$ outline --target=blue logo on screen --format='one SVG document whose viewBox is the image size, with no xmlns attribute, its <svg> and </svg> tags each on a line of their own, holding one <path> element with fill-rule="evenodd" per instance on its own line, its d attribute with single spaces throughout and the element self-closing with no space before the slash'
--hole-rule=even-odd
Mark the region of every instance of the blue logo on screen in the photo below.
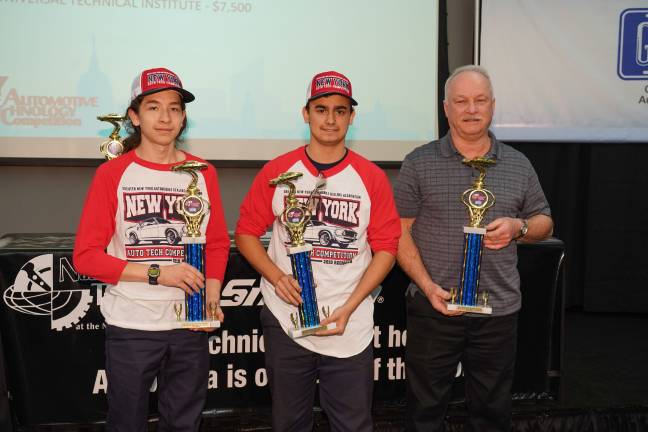
<svg viewBox="0 0 648 432">
<path fill-rule="evenodd" d="M 648 80 L 648 9 L 627 9 L 622 12 L 620 16 L 619 35 L 618 68 L 617 72 L 620 78 L 626 80 Z"/>
</svg>

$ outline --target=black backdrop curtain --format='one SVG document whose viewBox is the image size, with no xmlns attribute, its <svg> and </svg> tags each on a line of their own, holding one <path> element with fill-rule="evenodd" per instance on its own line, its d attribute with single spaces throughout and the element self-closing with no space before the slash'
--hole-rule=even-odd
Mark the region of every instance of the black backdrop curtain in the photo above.
<svg viewBox="0 0 648 432">
<path fill-rule="evenodd" d="M 617 144 L 585 143 L 509 142 L 512 146 L 524 153 L 534 165 L 551 206 L 555 223 L 555 236 L 566 242 L 566 305 L 590 311 L 648 313 L 648 254 L 644 254 L 648 228 L 644 217 L 648 214 L 648 173 L 646 167 L 648 156 L 648 143 Z"/>
</svg>

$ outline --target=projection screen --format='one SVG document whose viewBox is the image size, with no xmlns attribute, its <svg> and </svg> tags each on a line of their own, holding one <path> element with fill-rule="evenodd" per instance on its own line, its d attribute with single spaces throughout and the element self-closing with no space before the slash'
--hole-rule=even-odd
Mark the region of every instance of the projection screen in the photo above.
<svg viewBox="0 0 648 432">
<path fill-rule="evenodd" d="M 198 99 L 187 106 L 189 126 L 186 144 L 189 151 L 211 160 L 267 160 L 306 141 L 309 132 L 301 116 L 309 80 L 317 71 L 338 70 L 350 78 L 358 105 L 356 119 L 348 135 L 348 145 L 374 161 L 399 161 L 414 147 L 437 137 L 437 88 L 438 0 L 409 0 L 405 2 L 357 0 L 331 0 L 323 4 L 304 0 L 256 0 L 238 1 L 184 0 L 4 0 L 0 5 L 0 26 L 4 41 L 0 48 L 0 158 L 101 158 L 98 147 L 113 128 L 95 119 L 99 115 L 126 111 L 131 83 L 138 72 L 148 67 L 166 67 L 176 72 Z"/>
</svg>

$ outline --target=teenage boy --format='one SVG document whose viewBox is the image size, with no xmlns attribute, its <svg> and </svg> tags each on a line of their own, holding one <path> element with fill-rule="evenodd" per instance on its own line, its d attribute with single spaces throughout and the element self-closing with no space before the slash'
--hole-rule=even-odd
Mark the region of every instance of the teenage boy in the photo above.
<svg viewBox="0 0 648 432">
<path fill-rule="evenodd" d="M 331 71 L 317 74 L 311 82 L 302 114 L 310 129 L 309 143 L 268 162 L 257 175 L 241 206 L 235 241 L 242 254 L 262 276 L 261 287 L 265 304 L 260 313 L 266 345 L 265 357 L 272 399 L 273 428 L 277 431 L 311 431 L 313 426 L 313 406 L 317 379 L 321 406 L 327 414 L 332 431 L 372 431 L 373 427 L 371 412 L 373 381 L 373 303 L 370 294 L 382 281 L 394 264 L 400 233 L 400 225 L 388 179 L 382 170 L 345 146 L 346 133 L 355 116 L 351 83 L 343 74 Z M 268 181 L 289 170 L 304 174 L 295 182 L 298 198 L 306 199 L 322 174 L 327 182 L 319 194 L 305 238 L 314 245 L 311 255 L 318 305 L 330 308 L 330 317 L 322 319 L 322 324 L 335 323 L 337 327 L 293 340 L 287 334 L 293 326 L 290 317 L 301 301 L 299 284 L 292 276 L 290 260 L 285 250 L 291 240 L 280 220 L 287 188 L 271 186 Z M 259 239 L 272 225 L 272 235 L 267 253 Z"/>
<path fill-rule="evenodd" d="M 131 132 L 125 141 L 125 154 L 98 167 L 88 193 L 77 233 L 74 252 L 74 264 L 78 272 L 110 284 L 102 300 L 101 310 L 106 322 L 106 370 L 108 382 L 108 402 L 107 431 L 142 431 L 146 429 L 149 390 L 156 376 L 158 385 L 159 430 L 197 431 L 206 397 L 209 363 L 207 332 L 172 329 L 177 318 L 173 306 L 184 302 L 184 295 L 206 287 L 207 301 L 219 305 L 221 286 L 229 250 L 229 241 L 221 203 L 216 171 L 210 164 L 206 170 L 198 172 L 198 186 L 211 206 L 201 225 L 201 231 L 206 237 L 205 256 L 206 270 L 204 275 L 190 265 L 181 261 L 182 218 L 173 205 L 185 193 L 190 177 L 170 170 L 173 166 L 185 161 L 204 161 L 176 147 L 187 122 L 185 104 L 194 100 L 194 95 L 184 89 L 177 75 L 166 68 L 154 68 L 139 73 L 133 84 L 126 128 Z M 222 310 L 216 307 L 216 319 L 223 320 Z"/>
</svg>

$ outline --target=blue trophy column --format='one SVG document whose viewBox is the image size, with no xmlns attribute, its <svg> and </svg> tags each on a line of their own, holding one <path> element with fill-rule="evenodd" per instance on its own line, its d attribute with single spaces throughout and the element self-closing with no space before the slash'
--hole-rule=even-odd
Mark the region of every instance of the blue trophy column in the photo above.
<svg viewBox="0 0 648 432">
<path fill-rule="evenodd" d="M 306 328 L 319 326 L 320 320 L 316 295 L 315 290 L 310 254 L 313 246 L 307 245 L 294 247 L 289 248 L 289 254 L 291 261 L 293 277 L 297 280 L 301 289 L 301 293 L 302 303 L 299 308 L 299 319 L 300 327 Z"/>
<path fill-rule="evenodd" d="M 464 260 L 461 278 L 461 282 L 458 301 L 459 304 L 467 306 L 477 306 L 478 289 L 480 268 L 483 246 L 483 238 L 486 230 L 482 228 L 472 228 L 464 227 L 465 238 L 464 241 Z"/>
<path fill-rule="evenodd" d="M 186 321 L 201 321 L 206 318 L 205 289 L 203 286 L 199 291 L 192 294 L 185 294 L 185 317 Z M 205 270 L 204 249 L 204 238 L 184 238 L 184 243 L 185 262 L 191 265 L 204 274 Z"/>
</svg>

